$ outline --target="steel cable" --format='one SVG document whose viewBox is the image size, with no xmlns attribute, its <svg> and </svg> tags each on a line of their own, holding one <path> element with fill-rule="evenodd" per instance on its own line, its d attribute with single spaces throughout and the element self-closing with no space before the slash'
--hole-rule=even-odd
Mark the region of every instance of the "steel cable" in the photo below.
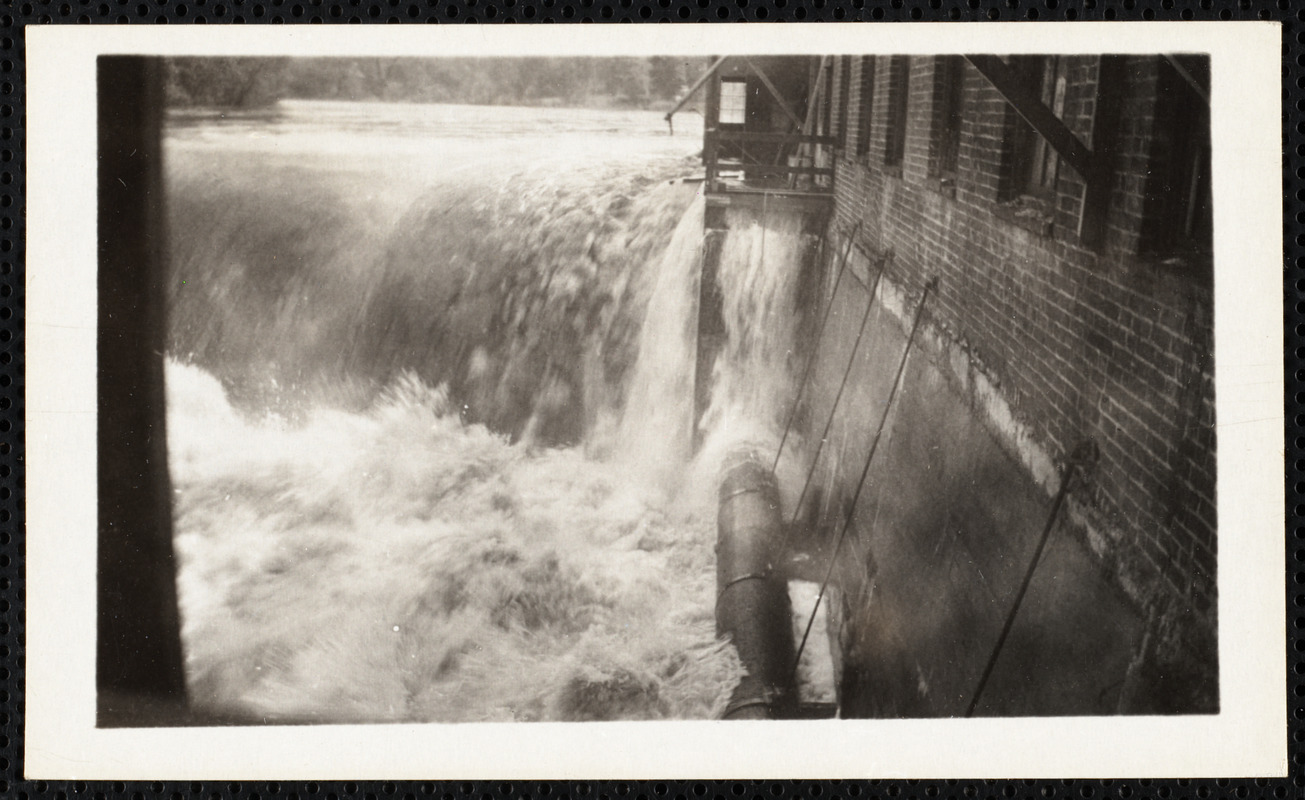
<svg viewBox="0 0 1305 800">
<path fill-rule="evenodd" d="M 792 516 L 786 529 L 780 552 L 786 552 L 803 502 L 807 494 L 844 391 L 850 376 L 873 306 L 880 280 L 887 267 L 887 257 L 882 262 L 869 291 L 869 299 L 843 376 L 832 404 L 800 493 L 794 504 Z"/>
<path fill-rule="evenodd" d="M 802 395 L 809 379 L 826 327 L 845 270 L 850 256 L 850 251 L 863 222 L 859 219 L 848 237 L 832 291 L 821 320 L 815 340 L 808 357 L 798 384 L 798 391 L 794 398 L 784 427 L 784 431 L 775 456 L 772 472 L 777 470 L 785 444 L 796 416 Z"/>
<path fill-rule="evenodd" d="M 1093 445 L 1087 443 L 1079 446 L 1071 456 L 1067 464 L 1048 518 L 1019 588 L 972 697 L 965 714 L 967 718 L 972 716 L 980 699 L 1010 632 L 1059 515 L 1074 475 L 1079 466 L 1092 460 Z"/>
<path fill-rule="evenodd" d="M 796 653 L 791 675 L 796 676 L 798 666 L 816 616 L 837 562 L 837 556 L 852 520 L 864 484 L 881 438 L 882 432 L 898 392 L 906 363 L 921 320 L 924 307 L 930 293 L 937 286 L 937 279 L 933 278 L 926 285 L 917 307 L 909 334 L 887 399 L 853 497 L 845 513 L 843 523 L 829 557 L 829 563 Z"/>
</svg>

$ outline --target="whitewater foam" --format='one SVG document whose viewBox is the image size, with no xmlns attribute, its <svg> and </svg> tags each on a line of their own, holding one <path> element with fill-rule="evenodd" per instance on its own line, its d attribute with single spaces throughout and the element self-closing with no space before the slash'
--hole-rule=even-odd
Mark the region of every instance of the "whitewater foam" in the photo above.
<svg viewBox="0 0 1305 800">
<path fill-rule="evenodd" d="M 189 684 L 196 706 L 259 719 L 322 721 L 409 721 L 697 718 L 718 716 L 741 669 L 731 646 L 715 639 L 711 516 L 670 514 L 635 483 L 572 448 L 530 451 L 450 413 L 443 393 L 409 377 L 390 389 L 367 413 L 316 410 L 300 423 L 246 420 L 227 403 L 219 382 L 196 367 L 169 362 L 167 372 L 180 593 Z"/>
</svg>

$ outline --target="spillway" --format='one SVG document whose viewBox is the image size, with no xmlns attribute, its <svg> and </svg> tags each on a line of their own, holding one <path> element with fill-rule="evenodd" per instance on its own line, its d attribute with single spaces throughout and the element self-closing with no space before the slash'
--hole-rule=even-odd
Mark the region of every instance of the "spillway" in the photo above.
<svg viewBox="0 0 1305 800">
<path fill-rule="evenodd" d="M 406 721 L 708 718 L 721 716 L 745 671 L 733 644 L 716 630 L 715 482 L 723 454 L 740 444 L 771 446 L 779 432 L 800 312 L 791 257 L 811 240 L 780 216 L 740 222 L 724 239 L 719 270 L 730 342 L 710 377 L 713 406 L 695 422 L 694 393 L 705 209 L 685 154 L 656 139 L 638 155 L 599 164 L 504 162 L 494 174 L 473 179 L 429 167 L 405 177 L 390 164 L 328 158 L 358 143 L 316 119 L 320 108 L 290 104 L 278 117 L 225 123 L 174 118 L 167 142 L 172 251 L 169 301 L 168 424 L 186 669 L 193 704 L 212 713 L 289 721 Z M 333 108 L 371 137 L 390 116 L 472 161 L 474 147 L 411 108 Z M 592 136 L 584 117 L 569 122 Z"/>
</svg>

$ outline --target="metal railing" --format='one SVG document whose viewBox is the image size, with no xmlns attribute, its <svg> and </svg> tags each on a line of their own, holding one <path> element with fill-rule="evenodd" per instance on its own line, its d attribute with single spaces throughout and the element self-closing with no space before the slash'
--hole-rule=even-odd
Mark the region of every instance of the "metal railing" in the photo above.
<svg viewBox="0 0 1305 800">
<path fill-rule="evenodd" d="M 703 156 L 706 184 L 709 191 L 746 190 L 759 181 L 770 181 L 769 187 L 756 186 L 755 188 L 774 188 L 775 179 L 784 179 L 784 188 L 815 193 L 828 193 L 832 191 L 832 149 L 837 140 L 833 137 L 796 134 L 725 130 L 710 128 L 705 131 Z"/>
</svg>

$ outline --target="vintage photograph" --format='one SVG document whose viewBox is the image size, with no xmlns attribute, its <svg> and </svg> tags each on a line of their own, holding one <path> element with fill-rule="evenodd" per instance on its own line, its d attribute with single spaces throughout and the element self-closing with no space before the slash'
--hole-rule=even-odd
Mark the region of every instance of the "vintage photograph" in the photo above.
<svg viewBox="0 0 1305 800">
<path fill-rule="evenodd" d="M 333 780 L 1275 776 L 1287 771 L 1284 552 L 1280 28 L 1246 25 L 972 25 L 43 27 L 28 36 L 24 775 L 41 779 Z"/>
<path fill-rule="evenodd" d="M 870 55 L 453 58 L 99 57 L 101 295 L 100 417 L 124 423 L 101 428 L 99 562 L 98 725 L 218 724 L 1210 714 L 1218 711 L 1216 464 L 1209 58 L 1202 54 Z"/>
</svg>

